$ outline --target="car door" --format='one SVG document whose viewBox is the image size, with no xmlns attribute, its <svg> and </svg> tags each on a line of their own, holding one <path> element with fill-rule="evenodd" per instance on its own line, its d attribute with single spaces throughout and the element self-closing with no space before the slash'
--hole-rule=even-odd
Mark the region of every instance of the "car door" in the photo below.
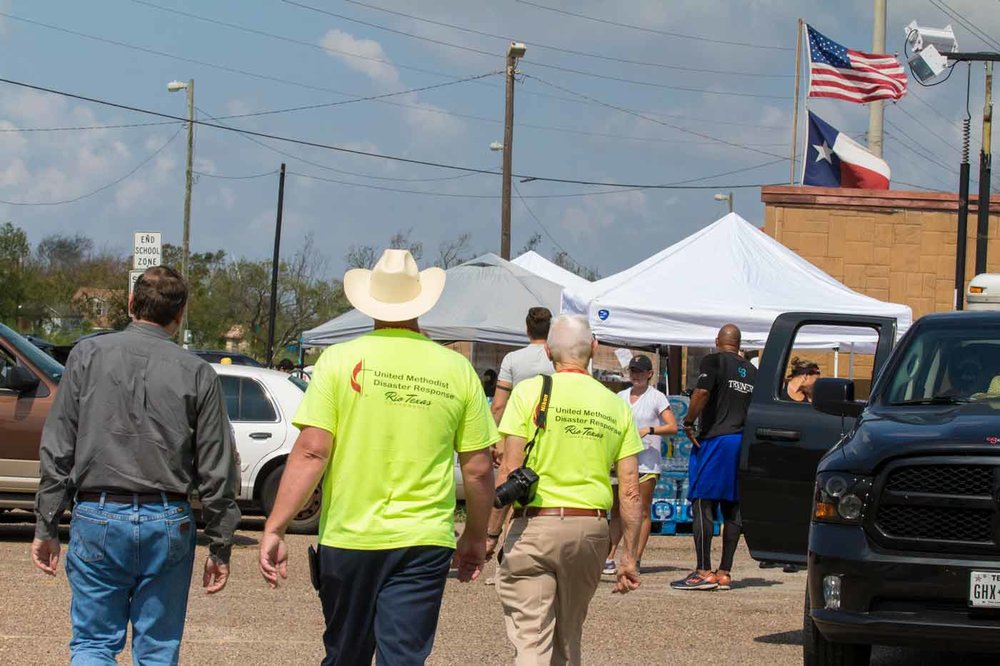
<svg viewBox="0 0 1000 666">
<path fill-rule="evenodd" d="M 744 535 L 752 556 L 757 560 L 805 564 L 816 470 L 819 461 L 853 426 L 853 419 L 824 414 L 814 410 L 809 402 L 794 402 L 782 395 L 787 369 L 794 350 L 817 335 L 833 332 L 846 338 L 868 340 L 870 373 L 875 378 L 887 359 L 895 340 L 896 322 L 891 318 L 830 314 L 790 313 L 779 316 L 772 326 L 762 358 L 744 429 L 739 474 L 740 498 Z M 848 362 L 842 350 L 834 357 L 840 365 L 839 376 L 844 376 L 843 368 Z M 825 350 L 808 352 L 818 357 L 834 353 Z"/>
<path fill-rule="evenodd" d="M 42 430 L 55 394 L 42 379 L 38 370 L 24 362 L 0 338 L 0 492 L 17 493 L 32 493 L 37 490 L 39 475 L 39 450 Z M 14 366 L 29 372 L 39 380 L 37 387 L 29 391 L 17 391 L 5 386 Z"/>
<path fill-rule="evenodd" d="M 250 471 L 256 467 L 259 461 L 268 454 L 284 445 L 287 432 L 285 420 L 291 416 L 283 414 L 263 383 L 254 377 L 220 374 L 228 414 L 236 436 L 236 442 L 240 457 L 241 469 L 243 480 L 250 481 Z"/>
</svg>

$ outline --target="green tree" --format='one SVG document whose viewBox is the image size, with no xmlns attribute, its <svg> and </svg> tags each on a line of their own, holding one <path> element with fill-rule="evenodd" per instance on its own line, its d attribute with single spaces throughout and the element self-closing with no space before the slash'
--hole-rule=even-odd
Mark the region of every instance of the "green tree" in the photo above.
<svg viewBox="0 0 1000 666">
<path fill-rule="evenodd" d="M 18 307 L 26 304 L 30 279 L 28 261 L 31 249 L 25 232 L 8 221 L 0 227 L 0 285 L 4 285 L 0 291 L 0 320 L 15 325 L 15 319 L 19 316 Z"/>
<path fill-rule="evenodd" d="M 597 281 L 601 276 L 598 270 L 594 267 L 589 267 L 578 263 L 573 259 L 569 255 L 566 251 L 560 250 L 552 258 L 553 263 L 590 281 Z"/>
</svg>

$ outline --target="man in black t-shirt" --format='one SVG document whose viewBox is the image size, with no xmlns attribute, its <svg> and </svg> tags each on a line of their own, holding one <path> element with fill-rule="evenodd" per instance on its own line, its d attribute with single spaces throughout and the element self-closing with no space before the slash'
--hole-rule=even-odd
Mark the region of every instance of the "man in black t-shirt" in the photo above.
<svg viewBox="0 0 1000 666">
<path fill-rule="evenodd" d="M 721 328 L 716 339 L 717 352 L 707 356 L 701 361 L 699 377 L 683 425 L 693 444 L 689 468 L 689 498 L 692 504 L 693 530 L 697 561 L 696 570 L 684 579 L 670 584 L 674 589 L 697 590 L 730 589 L 732 562 L 739 539 L 741 527 L 737 497 L 737 475 L 743 428 L 756 377 L 756 368 L 740 356 L 741 332 L 735 325 L 729 324 Z M 711 546 L 714 518 L 717 507 L 721 507 L 724 522 L 722 559 L 718 571 L 711 570 Z M 693 423 L 700 417 L 700 426 L 697 435 Z"/>
</svg>

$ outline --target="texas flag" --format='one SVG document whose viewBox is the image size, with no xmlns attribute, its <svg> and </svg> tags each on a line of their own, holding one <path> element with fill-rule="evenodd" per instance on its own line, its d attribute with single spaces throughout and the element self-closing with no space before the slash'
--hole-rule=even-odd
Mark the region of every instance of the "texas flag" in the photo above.
<svg viewBox="0 0 1000 666">
<path fill-rule="evenodd" d="M 813 113 L 809 112 L 809 124 L 802 185 L 870 189 L 889 189 L 891 172 L 888 163 L 877 157 L 847 135 L 834 128 Z"/>
</svg>

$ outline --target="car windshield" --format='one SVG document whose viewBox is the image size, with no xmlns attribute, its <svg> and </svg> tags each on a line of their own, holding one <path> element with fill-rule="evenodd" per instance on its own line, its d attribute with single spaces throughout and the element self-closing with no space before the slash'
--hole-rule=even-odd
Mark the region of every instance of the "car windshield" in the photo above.
<svg viewBox="0 0 1000 666">
<path fill-rule="evenodd" d="M 289 376 L 288 378 L 290 382 L 294 384 L 298 388 L 302 391 L 305 392 L 308 386 L 308 383 L 299 377 Z"/>
<path fill-rule="evenodd" d="M 0 335 L 6 340 L 21 354 L 25 357 L 37 368 L 43 372 L 52 381 L 59 382 L 64 372 L 64 366 L 52 358 L 22 336 L 3 324 L 0 324 Z"/>
<path fill-rule="evenodd" d="M 983 401 L 1000 401 L 1000 323 L 979 323 L 974 327 L 952 320 L 925 326 L 914 332 L 887 380 L 883 402 L 894 405 L 909 404 L 944 405 Z"/>
</svg>

